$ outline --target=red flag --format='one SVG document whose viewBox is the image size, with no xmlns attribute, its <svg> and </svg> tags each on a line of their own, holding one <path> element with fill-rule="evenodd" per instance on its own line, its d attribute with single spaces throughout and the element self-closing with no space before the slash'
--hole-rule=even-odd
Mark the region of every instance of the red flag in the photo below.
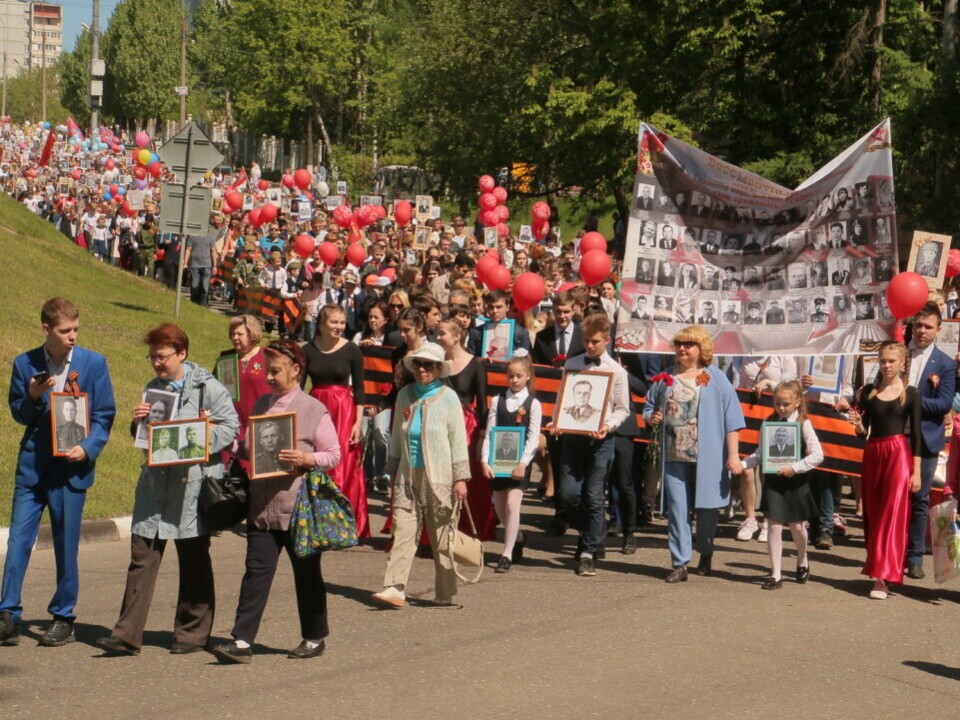
<svg viewBox="0 0 960 720">
<path fill-rule="evenodd" d="M 246 171 L 244 167 L 241 167 L 241 169 L 236 180 L 234 182 L 232 186 L 233 189 L 239 190 L 245 187 L 247 183 L 248 179 Z"/>
<path fill-rule="evenodd" d="M 46 166 L 48 164 L 52 151 L 55 138 L 55 132 L 52 128 L 48 133 L 38 164 L 41 167 Z"/>
<path fill-rule="evenodd" d="M 86 139 L 82 130 L 72 118 L 73 117 L 68 117 L 66 122 L 69 133 L 78 133 L 81 139 Z"/>
</svg>

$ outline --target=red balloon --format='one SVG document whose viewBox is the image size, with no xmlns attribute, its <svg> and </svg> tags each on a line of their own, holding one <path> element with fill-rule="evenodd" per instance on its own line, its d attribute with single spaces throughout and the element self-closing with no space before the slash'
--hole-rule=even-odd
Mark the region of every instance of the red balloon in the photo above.
<svg viewBox="0 0 960 720">
<path fill-rule="evenodd" d="M 607 243 L 603 235 L 598 232 L 592 231 L 584 234 L 579 245 L 579 252 L 581 256 L 585 255 L 592 250 L 598 249 L 606 253 L 607 247 Z"/>
<path fill-rule="evenodd" d="M 28 168 L 24 173 L 24 175 L 28 178 L 33 179 L 37 177 L 37 173 L 36 169 L 32 168 Z"/>
<path fill-rule="evenodd" d="M 356 214 L 356 218 L 360 227 L 365 227 L 376 222 L 379 216 L 374 206 L 370 205 L 362 205 L 358 210 Z"/>
<path fill-rule="evenodd" d="M 345 255 L 348 262 L 353 265 L 358 267 L 363 264 L 367 256 L 366 250 L 361 243 L 352 243 L 346 248 Z"/>
<path fill-rule="evenodd" d="M 127 201 L 124 201 L 121 207 L 124 214 L 128 217 L 133 217 L 137 214 L 137 210 L 132 208 Z"/>
<path fill-rule="evenodd" d="M 492 188 L 491 192 L 494 196 L 499 204 L 503 204 L 506 200 L 508 195 L 506 189 L 500 186 Z"/>
<path fill-rule="evenodd" d="M 498 255 L 485 254 L 476 262 L 476 273 L 477 277 L 480 281 L 485 283 L 488 271 L 499 264 L 499 259 Z"/>
<path fill-rule="evenodd" d="M 147 169 L 142 166 L 138 165 L 132 169 L 132 174 L 136 179 L 141 180 L 145 180 L 148 174 Z"/>
<path fill-rule="evenodd" d="M 533 222 L 531 230 L 534 236 L 537 240 L 542 240 L 548 235 L 550 228 L 549 220 L 537 219 Z"/>
<path fill-rule="evenodd" d="M 382 205 L 375 205 L 374 207 L 378 219 L 382 219 L 386 217 L 387 213 L 386 208 Z"/>
<path fill-rule="evenodd" d="M 546 288 L 544 280 L 539 274 L 531 272 L 524 272 L 518 276 L 514 282 L 512 293 L 514 303 L 521 313 L 531 309 L 543 301 Z"/>
<path fill-rule="evenodd" d="M 534 219 L 545 220 L 549 220 L 551 212 L 549 205 L 543 201 L 538 201 L 531 206 L 531 214 Z"/>
<path fill-rule="evenodd" d="M 334 264 L 339 256 L 339 251 L 336 244 L 330 241 L 325 241 L 319 245 L 319 255 L 321 259 L 326 265 L 330 266 Z"/>
<path fill-rule="evenodd" d="M 354 219 L 353 213 L 350 207 L 345 205 L 341 205 L 334 209 L 333 214 L 333 218 L 339 227 L 344 228 L 349 228 Z"/>
<path fill-rule="evenodd" d="M 886 295 L 889 309 L 895 318 L 902 320 L 915 315 L 927 301 L 929 294 L 929 289 L 924 277 L 915 272 L 901 272 L 893 278 L 886 290 Z"/>
<path fill-rule="evenodd" d="M 394 218 L 397 224 L 402 227 L 408 225 L 412 217 L 412 206 L 407 200 L 400 200 L 395 204 L 394 211 Z"/>
<path fill-rule="evenodd" d="M 495 227 L 499 222 L 499 218 L 495 210 L 484 210 L 481 214 L 480 219 L 482 224 L 486 227 Z"/>
<path fill-rule="evenodd" d="M 478 180 L 478 188 L 483 192 L 488 192 L 494 189 L 496 185 L 495 181 L 493 177 L 489 175 L 482 175 Z"/>
<path fill-rule="evenodd" d="M 162 167 L 160 162 L 155 162 L 148 167 L 148 171 L 151 176 L 156 179 L 162 175 L 163 171 Z"/>
<path fill-rule="evenodd" d="M 478 204 L 482 210 L 493 210 L 498 204 L 497 200 L 493 193 L 484 193 L 479 196 Z"/>
<path fill-rule="evenodd" d="M 504 223 L 508 221 L 510 217 L 510 212 L 508 207 L 504 205 L 498 205 L 494 210 L 498 217 L 499 222 Z"/>
<path fill-rule="evenodd" d="M 959 274 L 960 274 L 960 249 L 950 249 L 948 256 L 948 260 L 946 272 L 946 277 L 951 278 Z"/>
<path fill-rule="evenodd" d="M 604 251 L 595 249 L 583 255 L 581 259 L 579 271 L 581 277 L 588 286 L 593 286 L 598 284 L 609 276 L 612 268 L 612 260 Z"/>
<path fill-rule="evenodd" d="M 262 225 L 263 221 L 261 217 L 262 209 L 258 207 L 256 207 L 249 212 L 248 217 L 248 221 L 252 224 L 254 228 L 258 228 Z M 222 204 L 222 207 L 226 208 Z M 227 210 L 228 212 L 231 210 Z"/>
<path fill-rule="evenodd" d="M 265 191 L 269 189 L 269 181 L 262 179 L 258 182 L 257 186 L 260 191 Z"/>
<path fill-rule="evenodd" d="M 121 145 L 120 144 L 115 142 L 111 146 L 111 151 L 115 153 L 120 153 L 122 149 Z"/>
<path fill-rule="evenodd" d="M 500 255 L 498 250 L 494 248 L 490 248 L 486 250 L 486 255 L 495 258 L 499 263 L 500 259 Z"/>
<path fill-rule="evenodd" d="M 380 272 L 380 277 L 386 277 L 393 283 L 396 279 L 396 269 L 392 267 L 388 267 Z"/>
<path fill-rule="evenodd" d="M 302 233 L 296 237 L 294 244 L 294 248 L 297 254 L 304 259 L 311 256 L 315 248 L 315 242 L 313 237 L 305 233 Z"/>
<path fill-rule="evenodd" d="M 507 224 L 501 222 L 496 225 L 497 229 L 498 237 L 503 238 L 508 236 L 509 232 L 509 228 Z"/>
<path fill-rule="evenodd" d="M 293 175 L 289 174 L 283 174 L 281 181 L 283 186 L 289 189 L 293 188 L 295 184 L 295 180 Z"/>
<path fill-rule="evenodd" d="M 301 190 L 306 190 L 310 185 L 312 181 L 311 173 L 307 170 L 302 168 L 295 172 L 293 177 L 295 185 Z"/>
<path fill-rule="evenodd" d="M 108 170 L 113 170 L 116 166 L 116 162 L 111 158 L 107 158 L 104 163 L 104 167 Z"/>
<path fill-rule="evenodd" d="M 362 238 L 362 236 L 359 230 L 354 224 L 348 236 L 348 243 L 359 243 Z"/>
<path fill-rule="evenodd" d="M 509 287 L 511 276 L 509 269 L 502 265 L 497 264 L 487 271 L 484 282 L 488 289 L 495 290 L 504 290 Z"/>
<path fill-rule="evenodd" d="M 83 175 L 82 170 L 78 168 L 74 168 L 71 172 L 71 177 L 74 181 L 78 181 Z"/>
<path fill-rule="evenodd" d="M 278 212 L 275 205 L 269 203 L 262 206 L 260 216 L 262 223 L 271 223 L 277 218 Z"/>
<path fill-rule="evenodd" d="M 116 196 L 118 195 L 119 187 L 117 184 L 111 184 L 109 187 L 109 191 L 112 196 Z"/>
</svg>

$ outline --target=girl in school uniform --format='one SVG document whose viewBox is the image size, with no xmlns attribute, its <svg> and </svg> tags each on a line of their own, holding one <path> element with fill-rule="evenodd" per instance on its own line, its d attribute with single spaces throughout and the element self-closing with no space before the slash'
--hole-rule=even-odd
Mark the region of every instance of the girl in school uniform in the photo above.
<svg viewBox="0 0 960 720">
<path fill-rule="evenodd" d="M 523 535 L 519 528 L 524 487 L 530 477 L 530 466 L 538 447 L 542 415 L 541 403 L 532 395 L 534 374 L 532 363 L 529 356 L 513 357 L 506 365 L 508 391 L 494 399 L 488 414 L 486 429 L 481 449 L 484 475 L 490 480 L 496 514 L 504 528 L 504 547 L 495 572 L 506 573 L 511 569 L 513 563 L 522 560 L 524 541 Z M 494 427 L 516 427 L 525 429 L 524 442 L 519 451 L 519 460 L 515 465 L 509 477 L 495 477 L 490 462 L 490 454 L 492 431 Z M 502 446 L 497 452 L 507 452 Z"/>
</svg>

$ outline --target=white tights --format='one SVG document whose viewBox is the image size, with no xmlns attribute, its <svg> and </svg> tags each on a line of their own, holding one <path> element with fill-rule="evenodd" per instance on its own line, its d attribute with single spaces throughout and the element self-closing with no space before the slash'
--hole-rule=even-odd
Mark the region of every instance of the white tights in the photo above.
<svg viewBox="0 0 960 720">
<path fill-rule="evenodd" d="M 500 523 L 504 526 L 504 547 L 502 555 L 511 559 L 515 543 L 523 540 L 523 535 L 520 529 L 521 504 L 524 492 L 519 488 L 505 490 L 498 490 L 493 492 L 493 498 L 495 510 Z"/>
<path fill-rule="evenodd" d="M 768 536 L 767 541 L 771 565 L 771 575 L 776 581 L 781 578 L 782 555 L 783 547 L 782 533 L 783 523 L 778 523 L 768 519 Z M 806 567 L 808 563 L 807 556 L 807 531 L 803 521 L 788 524 L 792 537 L 797 549 L 797 567 Z"/>
</svg>

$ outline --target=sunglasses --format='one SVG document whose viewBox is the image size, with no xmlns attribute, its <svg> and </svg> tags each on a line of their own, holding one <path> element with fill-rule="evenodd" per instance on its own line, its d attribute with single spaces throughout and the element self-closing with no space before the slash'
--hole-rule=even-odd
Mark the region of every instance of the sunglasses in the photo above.
<svg viewBox="0 0 960 720">
<path fill-rule="evenodd" d="M 682 348 L 687 349 L 694 347 L 698 347 L 698 343 L 694 341 L 674 341 L 673 344 L 674 348 L 678 349 Z"/>
<path fill-rule="evenodd" d="M 391 303 L 390 305 L 389 303 L 389 307 L 395 309 L 400 309 L 404 308 L 404 304 L 395 304 Z"/>
<path fill-rule="evenodd" d="M 418 369 L 432 369 L 439 364 L 432 361 L 422 360 L 418 359 L 414 359 L 412 362 L 413 366 Z"/>
</svg>

